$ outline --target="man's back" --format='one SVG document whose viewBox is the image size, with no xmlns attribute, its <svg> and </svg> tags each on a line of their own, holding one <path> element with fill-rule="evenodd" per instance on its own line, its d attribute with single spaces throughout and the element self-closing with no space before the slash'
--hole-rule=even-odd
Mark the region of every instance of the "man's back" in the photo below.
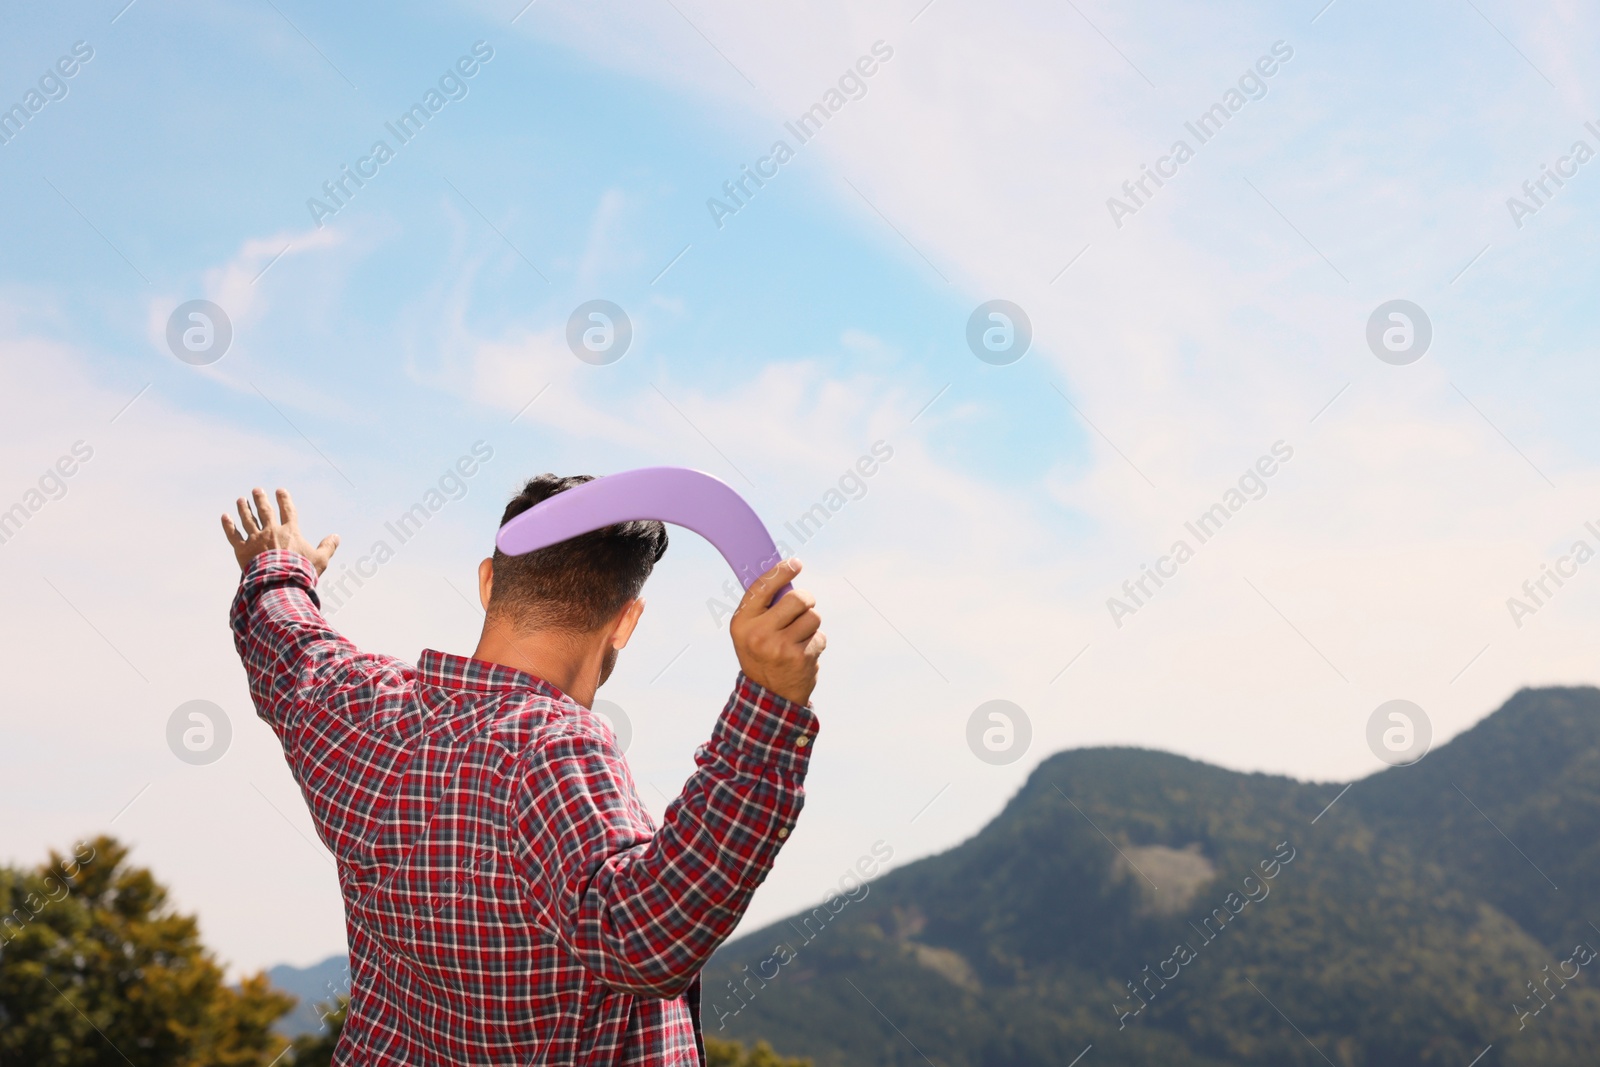
<svg viewBox="0 0 1600 1067">
<path fill-rule="evenodd" d="M 351 951 L 352 1003 L 336 1064 L 697 1064 L 698 971 L 740 919 L 800 810 L 816 718 L 808 709 L 741 677 L 709 741 L 696 752 L 697 769 L 656 830 L 604 720 L 538 677 L 485 661 L 426 650 L 415 669 L 394 659 L 363 654 L 327 626 L 314 602 L 315 567 L 293 552 L 267 550 L 250 561 L 234 604 L 231 624 L 259 712 L 274 728 L 324 841 L 337 857 Z"/>
</svg>

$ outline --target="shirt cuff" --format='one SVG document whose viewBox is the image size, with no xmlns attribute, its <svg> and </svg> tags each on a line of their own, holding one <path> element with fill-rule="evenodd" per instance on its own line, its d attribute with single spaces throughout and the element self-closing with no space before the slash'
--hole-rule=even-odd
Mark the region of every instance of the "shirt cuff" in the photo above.
<svg viewBox="0 0 1600 1067">
<path fill-rule="evenodd" d="M 314 605 L 320 610 L 320 599 L 316 591 L 318 574 L 313 564 L 300 553 L 286 549 L 270 549 L 255 556 L 242 575 L 239 595 L 240 601 L 247 601 L 265 589 L 286 584 L 301 586 L 310 597 Z"/>
<path fill-rule="evenodd" d="M 713 732 L 712 747 L 727 754 L 735 764 L 762 769 L 776 768 L 801 779 L 807 770 L 819 724 L 817 717 L 809 706 L 798 704 L 756 683 L 740 671 L 735 689 Z"/>
</svg>

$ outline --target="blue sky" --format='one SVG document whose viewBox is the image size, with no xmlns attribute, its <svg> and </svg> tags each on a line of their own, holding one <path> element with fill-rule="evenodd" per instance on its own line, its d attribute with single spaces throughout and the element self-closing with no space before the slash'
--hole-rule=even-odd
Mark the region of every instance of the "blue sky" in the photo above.
<svg viewBox="0 0 1600 1067">
<path fill-rule="evenodd" d="M 223 621 L 235 578 L 215 515 L 249 485 L 290 485 L 314 534 L 335 530 L 357 555 L 479 440 L 495 457 L 337 616 L 358 643 L 411 660 L 423 646 L 469 651 L 478 620 L 463 595 L 511 488 L 527 474 L 676 463 L 711 470 L 744 492 L 774 528 L 809 509 L 876 440 L 895 455 L 802 551 L 834 639 L 818 700 L 824 723 L 806 818 L 750 916 L 760 923 L 817 898 L 879 837 L 903 860 L 951 846 L 989 819 L 1039 758 L 1070 745 L 1139 744 L 1302 778 L 1353 779 L 1381 766 L 1364 742 L 1366 717 L 1385 699 L 1415 699 L 1447 739 L 1526 683 L 1592 681 L 1600 586 L 1580 576 L 1521 628 L 1504 601 L 1599 516 L 1592 301 L 1600 159 L 1586 164 L 1518 229 L 1505 201 L 1591 133 L 1594 16 L 1578 5 L 1312 3 L 763 5 L 579 3 L 415 5 L 383 15 L 291 3 L 138 3 L 7 14 L 0 102 L 9 107 L 82 40 L 95 54 L 0 152 L 0 508 L 9 507 L 78 439 L 95 455 L 0 551 L 8 677 L 0 798 L 11 861 L 108 827 L 134 843 L 235 966 L 315 961 L 341 945 L 335 885 L 270 736 L 254 719 Z M 630 760 L 655 811 L 678 787 L 725 694 L 734 659 L 706 604 L 725 578 L 716 555 L 684 533 L 652 583 L 645 624 L 608 691 L 636 724 Z M 1106 604 L 1279 439 L 1296 458 L 1136 616 L 1117 627 Z M 718 228 L 705 204 L 881 40 L 895 53 L 748 204 Z M 306 203 L 481 40 L 494 56 L 338 213 L 316 225 Z M 1106 204 L 1279 41 L 1294 54 L 1137 214 L 1114 226 Z M 1405 368 L 1379 362 L 1363 340 L 1370 312 L 1394 297 L 1420 303 L 1435 326 L 1431 351 Z M 171 710 L 191 698 L 215 701 L 234 725 L 232 748 L 209 767 L 176 761 L 163 740 Z M 216 301 L 234 322 L 233 345 L 211 366 L 183 364 L 165 346 L 167 316 L 189 299 Z M 580 363 L 562 339 L 573 308 L 602 297 L 625 308 L 636 334 L 622 361 Z M 991 767 L 965 748 L 966 717 L 994 697 L 1026 708 L 1035 740 L 1015 763 Z M 965 345 L 967 317 L 992 298 L 1026 308 L 1034 345 L 1009 367 L 981 363 Z"/>
</svg>

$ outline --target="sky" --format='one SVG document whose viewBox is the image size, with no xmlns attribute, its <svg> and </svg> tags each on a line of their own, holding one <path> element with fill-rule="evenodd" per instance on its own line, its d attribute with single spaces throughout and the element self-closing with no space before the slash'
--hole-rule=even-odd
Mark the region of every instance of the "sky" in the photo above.
<svg viewBox="0 0 1600 1067">
<path fill-rule="evenodd" d="M 1600 435 L 1593 317 L 1600 180 L 1596 13 L 1573 0 L 1523 8 L 1502 0 L 995 4 L 557 0 L 400 5 L 380 15 L 291 1 L 116 1 L 0 14 L 0 109 L 0 270 L 0 726 L 0 862 L 30 864 L 100 831 L 126 840 L 235 972 L 322 960 L 345 943 L 336 876 L 268 728 L 255 717 L 226 622 L 238 572 L 216 517 L 251 486 L 291 488 L 310 536 L 343 538 L 331 575 L 362 565 L 330 619 L 361 647 L 414 661 L 423 648 L 470 653 L 480 622 L 472 583 L 505 501 L 529 475 L 688 465 L 728 480 L 804 563 L 828 633 L 806 810 L 745 920 L 752 928 L 816 901 L 880 841 L 899 864 L 955 846 L 993 818 L 1041 759 L 1067 748 L 1132 744 L 1300 780 L 1352 781 L 1395 761 L 1370 731 L 1378 706 L 1403 699 L 1434 746 L 1472 726 L 1523 685 L 1592 684 L 1599 668 Z M 681 531 L 646 589 L 647 613 L 602 697 L 624 709 L 641 796 L 658 817 L 691 771 L 737 671 L 725 624 L 727 568 L 708 545 Z M 569 319 L 596 300 L 621 309 L 630 331 L 600 354 L 569 343 Z M 208 702 L 212 745 L 197 758 L 182 743 L 190 701 Z M 385 525 L 429 498 L 441 503 L 402 545 Z"/>
</svg>

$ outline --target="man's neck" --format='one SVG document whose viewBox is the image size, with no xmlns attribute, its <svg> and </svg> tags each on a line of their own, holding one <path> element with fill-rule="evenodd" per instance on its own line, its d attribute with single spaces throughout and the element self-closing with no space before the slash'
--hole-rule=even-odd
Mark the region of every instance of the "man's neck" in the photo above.
<svg viewBox="0 0 1600 1067">
<path fill-rule="evenodd" d="M 505 625 L 487 621 L 472 656 L 476 659 L 515 669 L 539 677 L 585 707 L 592 706 L 599 680 L 605 649 L 593 642 L 560 631 L 540 630 L 513 632 Z"/>
</svg>

